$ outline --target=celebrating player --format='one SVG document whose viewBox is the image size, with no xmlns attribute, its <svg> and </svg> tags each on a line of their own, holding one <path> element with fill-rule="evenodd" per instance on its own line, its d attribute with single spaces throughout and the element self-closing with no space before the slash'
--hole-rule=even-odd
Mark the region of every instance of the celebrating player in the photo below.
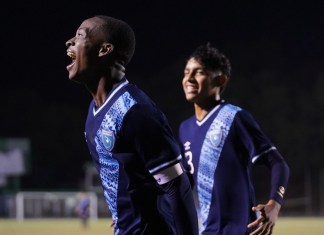
<svg viewBox="0 0 324 235">
<path fill-rule="evenodd" d="M 198 234 L 198 222 L 189 180 L 182 171 L 180 149 L 171 131 L 165 116 L 144 92 L 128 81 L 125 76 L 125 66 L 132 58 L 135 47 L 135 39 L 134 32 L 128 24 L 120 20 L 106 16 L 96 16 L 83 21 L 74 36 L 66 42 L 68 56 L 73 60 L 67 67 L 70 80 L 83 84 L 94 98 L 90 105 L 85 128 L 85 135 L 88 146 L 101 180 L 105 198 L 111 212 L 114 225 L 114 234 L 118 235 L 131 234 L 161 235 L 176 234 L 187 235 Z"/>
<path fill-rule="evenodd" d="M 285 161 L 276 148 L 262 130 L 249 112 L 241 108 L 228 103 L 221 99 L 221 95 L 230 77 L 231 69 L 229 60 L 215 48 L 207 44 L 198 47 L 191 55 L 187 61 L 182 82 L 186 100 L 194 104 L 195 115 L 182 122 L 179 129 L 179 138 L 181 142 L 186 162 L 186 168 L 193 176 L 198 199 L 198 215 L 201 223 L 200 233 L 204 235 L 216 235 L 271 234 L 275 225 L 287 185 L 289 174 L 289 169 Z M 252 165 L 265 165 L 271 170 L 271 188 L 268 203 L 255 206 L 255 198 L 251 174 Z"/>
</svg>

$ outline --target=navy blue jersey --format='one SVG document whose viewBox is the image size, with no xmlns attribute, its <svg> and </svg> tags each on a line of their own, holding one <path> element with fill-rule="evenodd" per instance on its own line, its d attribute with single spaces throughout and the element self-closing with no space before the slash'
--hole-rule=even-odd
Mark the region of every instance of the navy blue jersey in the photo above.
<svg viewBox="0 0 324 235">
<path fill-rule="evenodd" d="M 185 156 L 187 170 L 193 175 L 198 199 L 198 214 L 201 221 L 200 232 L 205 235 L 227 234 L 230 235 L 242 235 L 247 233 L 247 224 L 255 220 L 256 215 L 251 209 L 255 204 L 254 191 L 251 176 L 251 166 L 261 158 L 265 157 L 269 152 L 276 151 L 276 149 L 249 113 L 241 108 L 222 102 L 208 113 L 202 121 L 197 121 L 195 115 L 181 123 L 179 131 L 179 138 L 183 147 L 183 151 Z"/>
<path fill-rule="evenodd" d="M 171 234 L 169 229 L 158 207 L 167 205 L 161 205 L 161 189 L 152 175 L 161 170 L 173 165 L 181 160 L 180 149 L 172 133 L 168 123 L 164 115 L 146 95 L 134 85 L 123 79 L 119 84 L 109 95 L 104 104 L 97 110 L 93 101 L 90 105 L 85 130 L 86 140 L 92 157 L 100 176 L 107 204 L 112 214 L 112 218 L 115 224 L 115 234 L 121 235 L 126 234 L 144 234 L 161 235 Z"/>
</svg>

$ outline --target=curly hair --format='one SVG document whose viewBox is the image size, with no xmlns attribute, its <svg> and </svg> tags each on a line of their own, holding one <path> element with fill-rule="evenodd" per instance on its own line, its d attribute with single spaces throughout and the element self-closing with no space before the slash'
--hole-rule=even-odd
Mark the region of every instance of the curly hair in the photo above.
<svg viewBox="0 0 324 235">
<path fill-rule="evenodd" d="M 125 65 L 130 62 L 135 50 L 135 34 L 132 28 L 125 22 L 121 20 L 111 17 L 103 15 L 96 15 L 95 17 L 99 18 L 103 20 L 102 29 L 105 34 L 107 42 L 108 41 L 114 45 L 114 53 L 115 59 L 121 62 Z"/>
<path fill-rule="evenodd" d="M 206 68 L 206 69 L 216 71 L 214 70 L 219 70 L 229 78 L 231 75 L 231 66 L 230 62 L 226 56 L 217 49 L 214 46 L 213 48 L 209 42 L 207 44 L 197 47 L 195 51 L 190 55 L 189 59 L 193 58 L 203 64 Z"/>
</svg>

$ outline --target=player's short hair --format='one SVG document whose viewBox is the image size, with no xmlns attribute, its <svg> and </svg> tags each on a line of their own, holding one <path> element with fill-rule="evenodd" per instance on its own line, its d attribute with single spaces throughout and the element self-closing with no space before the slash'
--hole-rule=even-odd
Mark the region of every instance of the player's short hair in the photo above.
<svg viewBox="0 0 324 235">
<path fill-rule="evenodd" d="M 211 71 L 219 70 L 229 78 L 230 78 L 231 74 L 231 65 L 229 59 L 215 47 L 212 47 L 210 43 L 207 43 L 207 44 L 197 47 L 194 52 L 190 55 L 189 59 L 193 58 L 204 65 L 208 70 L 213 70 Z"/>
<path fill-rule="evenodd" d="M 125 22 L 121 20 L 111 17 L 103 15 L 96 15 L 95 17 L 102 19 L 104 23 L 103 22 L 102 28 L 105 33 L 107 41 L 114 45 L 114 50 L 113 54 L 117 60 L 125 65 L 130 62 L 135 50 L 135 34 L 132 28 Z"/>
</svg>

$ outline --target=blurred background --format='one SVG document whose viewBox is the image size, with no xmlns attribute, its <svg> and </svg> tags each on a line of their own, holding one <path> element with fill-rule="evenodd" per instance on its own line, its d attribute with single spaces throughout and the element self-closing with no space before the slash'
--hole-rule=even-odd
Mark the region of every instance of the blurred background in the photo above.
<svg viewBox="0 0 324 235">
<path fill-rule="evenodd" d="M 98 14 L 113 16 L 128 22 L 135 31 L 137 42 L 135 55 L 126 69 L 127 78 L 149 94 L 167 116 L 176 136 L 181 120 L 193 115 L 193 107 L 185 101 L 181 85 L 181 80 L 186 59 L 197 46 L 209 42 L 227 55 L 232 64 L 232 78 L 224 94 L 224 99 L 250 111 L 288 162 L 291 172 L 290 182 L 281 214 L 289 216 L 324 216 L 324 66 L 324 30 L 323 1 L 203 1 L 101 1 L 97 0 L 87 1 L 20 1 L 11 0 L 1 3 L 1 27 L 0 34 L 1 66 L 0 105 L 1 109 L 0 124 L 0 217 L 8 218 L 72 216 L 78 192 L 87 191 L 93 203 L 98 206 L 93 216 L 109 216 L 84 138 L 84 125 L 91 96 L 84 87 L 69 81 L 66 67 L 70 61 L 66 54 L 65 42 L 72 37 L 83 20 Z M 255 169 L 255 180 L 258 202 L 265 202 L 268 194 L 269 175 L 265 168 Z"/>
</svg>

